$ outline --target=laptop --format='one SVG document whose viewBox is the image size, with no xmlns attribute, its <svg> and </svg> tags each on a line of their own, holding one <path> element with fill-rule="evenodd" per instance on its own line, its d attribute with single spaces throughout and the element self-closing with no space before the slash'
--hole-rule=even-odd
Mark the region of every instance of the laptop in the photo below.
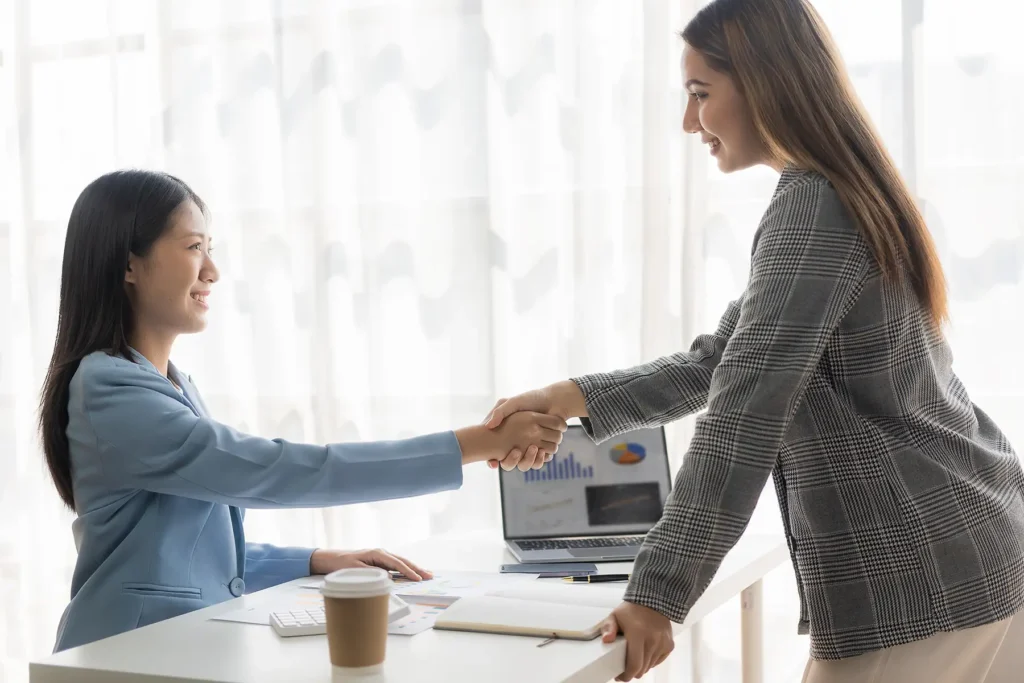
<svg viewBox="0 0 1024 683">
<path fill-rule="evenodd" d="M 660 518 L 671 487 L 671 480 L 664 428 L 644 429 L 626 433 L 597 446 L 579 425 L 570 425 L 554 458 L 541 469 L 524 472 L 499 470 L 504 538 L 511 553 L 522 563 L 633 561 L 646 534 Z"/>
</svg>

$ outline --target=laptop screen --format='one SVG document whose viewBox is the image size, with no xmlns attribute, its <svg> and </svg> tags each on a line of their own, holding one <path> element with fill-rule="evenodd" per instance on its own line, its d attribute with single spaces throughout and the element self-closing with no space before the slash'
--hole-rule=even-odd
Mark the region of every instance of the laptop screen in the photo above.
<svg viewBox="0 0 1024 683">
<path fill-rule="evenodd" d="M 541 469 L 525 472 L 500 470 L 500 479 L 505 539 L 616 534 L 644 534 L 659 520 L 671 487 L 669 466 L 663 427 L 630 432 L 596 445 L 579 425 L 570 425 L 554 458 Z"/>
</svg>

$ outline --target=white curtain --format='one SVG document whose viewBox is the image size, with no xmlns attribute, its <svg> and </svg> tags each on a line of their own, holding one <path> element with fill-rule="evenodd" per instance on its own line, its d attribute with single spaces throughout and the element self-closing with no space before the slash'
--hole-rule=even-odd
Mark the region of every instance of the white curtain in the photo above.
<svg viewBox="0 0 1024 683">
<path fill-rule="evenodd" d="M 709 327 L 744 286 L 751 236 L 776 180 L 769 170 L 722 176 L 699 145 L 681 134 L 680 43 L 676 35 L 700 0 L 220 0 L 0 0 L 0 546 L 0 680 L 27 681 L 27 661 L 49 653 L 75 559 L 69 524 L 42 465 L 34 428 L 38 391 L 54 337 L 60 262 L 67 216 L 78 191 L 101 172 L 131 166 L 168 170 L 189 182 L 210 203 L 222 281 L 215 287 L 208 331 L 180 341 L 174 359 L 192 375 L 217 418 L 253 433 L 316 442 L 399 437 L 479 422 L 496 397 L 580 373 L 630 365 L 685 346 Z M 1024 16 L 995 0 L 921 0 L 819 0 L 873 118 L 925 204 L 951 280 L 957 367 L 977 401 L 1022 445 L 1024 374 L 1013 347 L 1020 336 L 1024 265 L 1024 95 L 1024 51 L 1011 31 Z M 500 529 L 494 472 L 475 466 L 460 491 L 424 498 L 328 510 L 249 513 L 250 538 L 288 544 L 389 547 L 453 530 Z M 795 633 L 796 607 L 791 570 L 774 573 L 766 588 L 769 681 L 789 680 L 807 649 Z M 697 658 L 709 680 L 737 680 L 737 605 L 706 621 Z M 769 486 L 750 527 L 778 532 L 778 512 Z M 684 453 L 689 421 L 669 429 L 675 464 Z M 685 680 L 691 666 L 676 661 L 671 680 Z"/>
</svg>

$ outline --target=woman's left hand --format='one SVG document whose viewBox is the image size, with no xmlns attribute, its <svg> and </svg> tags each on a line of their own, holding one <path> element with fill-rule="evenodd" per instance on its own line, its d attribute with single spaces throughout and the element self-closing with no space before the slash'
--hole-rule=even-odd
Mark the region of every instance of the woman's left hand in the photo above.
<svg viewBox="0 0 1024 683">
<path fill-rule="evenodd" d="M 310 571 L 311 575 L 327 574 L 340 569 L 360 567 L 375 567 L 398 572 L 408 579 L 414 581 L 433 578 L 431 572 L 419 567 L 408 560 L 380 549 L 353 551 L 346 551 L 323 549 L 316 549 L 310 559 Z"/>
<path fill-rule="evenodd" d="M 643 676 L 651 669 L 662 663 L 674 649 L 674 641 L 670 619 L 655 610 L 634 603 L 622 602 L 602 624 L 603 642 L 608 643 L 614 642 L 620 630 L 626 638 L 627 646 L 624 671 L 614 680 L 619 681 L 629 681 Z"/>
</svg>

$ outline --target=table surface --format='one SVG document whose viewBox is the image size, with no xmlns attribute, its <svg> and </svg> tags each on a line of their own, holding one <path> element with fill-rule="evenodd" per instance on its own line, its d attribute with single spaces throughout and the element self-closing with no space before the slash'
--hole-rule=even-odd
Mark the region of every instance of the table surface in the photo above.
<svg viewBox="0 0 1024 683">
<path fill-rule="evenodd" d="M 268 601 L 284 587 L 275 587 L 57 654 L 30 664 L 30 683 L 142 681 L 146 683 L 194 682 L 223 683 L 298 682 L 329 683 L 331 676 L 325 635 L 280 639 L 269 626 L 210 620 L 213 616 Z M 603 644 L 599 638 L 591 641 L 555 641 L 539 649 L 540 638 L 430 630 L 414 636 L 390 636 L 383 674 L 357 679 L 365 683 L 424 681 L 519 683 L 527 671 L 529 680 L 580 683 L 605 683 L 622 671 L 626 644 L 621 637 L 613 644 Z M 694 606 L 684 624 L 675 626 L 677 635 L 788 560 L 788 552 L 782 537 L 745 535 L 727 556 L 709 587 Z M 516 562 L 500 539 L 490 533 L 438 537 L 396 549 L 400 554 L 435 572 L 452 570 L 496 572 L 500 564 Z M 632 563 L 598 563 L 600 573 L 629 573 Z"/>
</svg>

